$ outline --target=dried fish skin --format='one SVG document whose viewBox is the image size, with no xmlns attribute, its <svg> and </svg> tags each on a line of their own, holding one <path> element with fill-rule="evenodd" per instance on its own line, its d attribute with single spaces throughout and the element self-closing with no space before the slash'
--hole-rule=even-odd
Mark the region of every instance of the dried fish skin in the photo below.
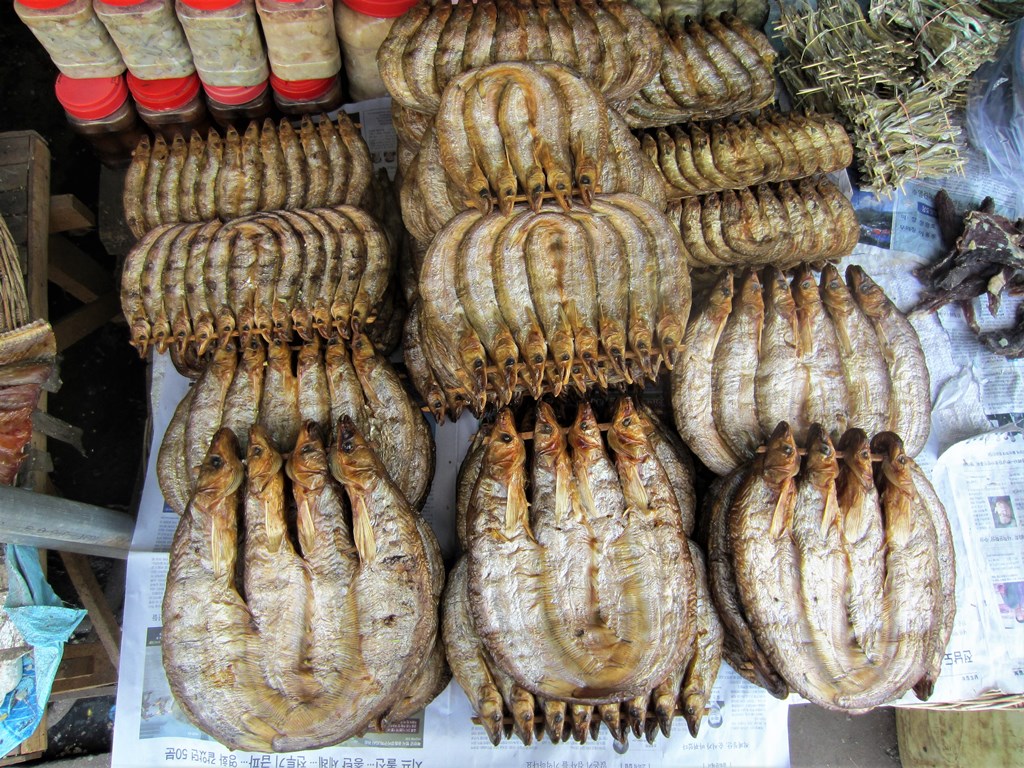
<svg viewBox="0 0 1024 768">
<path fill-rule="evenodd" d="M 672 371 L 672 397 L 676 426 L 683 440 L 690 446 L 705 465 L 718 474 L 725 474 L 740 463 L 733 451 L 719 434 L 713 416 L 712 400 L 714 363 L 717 346 L 732 311 L 733 301 L 733 274 L 727 270 L 719 280 L 708 297 L 707 304 L 689 325 L 685 339 L 685 351 L 682 359 Z"/>
<path fill-rule="evenodd" d="M 703 554 L 691 540 L 688 544 L 696 575 L 695 588 L 697 596 L 696 620 L 697 628 L 693 654 L 687 666 L 679 694 L 683 711 L 691 736 L 696 738 L 720 667 L 723 641 L 723 628 L 712 602 Z"/>
<path fill-rule="evenodd" d="M 748 458 L 762 441 L 761 427 L 758 420 L 755 396 L 755 378 L 759 360 L 764 314 L 762 287 L 756 271 L 750 270 L 740 281 L 736 302 L 715 351 L 712 387 L 712 412 L 717 431 L 735 456 Z"/>
<path fill-rule="evenodd" d="M 843 371 L 846 382 L 849 402 L 849 424 L 862 428 L 869 436 L 889 428 L 890 401 L 893 396 L 888 369 L 873 328 L 834 266 L 826 265 L 820 277 L 820 295 L 835 327 Z"/>
<path fill-rule="evenodd" d="M 870 662 L 880 662 L 882 652 L 881 639 L 885 554 L 885 543 L 881 503 L 874 481 L 869 437 L 862 429 L 852 428 L 843 435 L 837 447 L 844 452 L 843 463 L 836 483 L 841 519 L 840 525 L 841 543 L 847 560 L 849 584 L 847 609 L 854 639 Z"/>
<path fill-rule="evenodd" d="M 931 399 L 929 374 L 917 333 L 907 319 L 869 276 L 859 266 L 849 266 L 846 277 L 857 302 L 872 324 L 888 368 L 893 395 L 890 399 L 889 427 L 902 437 L 907 453 L 911 456 L 917 455 L 924 447 L 930 431 Z"/>
<path fill-rule="evenodd" d="M 803 378 L 799 375 L 800 357 L 800 342 L 796 306 L 786 275 L 776 268 L 770 267 L 762 274 L 765 290 L 765 318 L 761 341 L 761 351 L 755 378 L 755 396 L 759 424 L 764 434 L 768 434 L 781 421 L 790 421 L 796 433 L 804 433 L 807 427 L 801 423 L 802 405 L 807 395 Z"/>
<path fill-rule="evenodd" d="M 503 699 L 489 668 L 490 664 L 486 651 L 474 630 L 468 604 L 467 588 L 468 560 L 464 557 L 458 562 L 449 577 L 443 601 L 442 618 L 442 630 L 446 652 L 454 677 L 465 693 L 493 745 L 497 746 L 502 741 L 503 711 Z"/>
<path fill-rule="evenodd" d="M 158 454 L 156 471 L 160 488 L 166 504 L 178 515 L 183 515 L 194 488 L 194 483 L 185 458 L 185 431 L 195 388 L 189 390 L 176 408 L 165 431 Z"/>
<path fill-rule="evenodd" d="M 835 325 L 825 310 L 817 284 L 809 268 L 801 267 L 795 273 L 792 282 L 792 290 L 797 308 L 801 356 L 801 362 L 807 382 L 807 396 L 804 402 L 803 420 L 809 424 L 820 423 L 829 435 L 838 439 L 847 428 L 849 417 L 849 399 L 840 356 L 840 350 Z M 795 438 L 802 443 L 806 438 L 806 434 L 797 434 Z"/>
<path fill-rule="evenodd" d="M 235 585 L 235 563 L 237 555 L 237 521 L 244 471 L 233 434 L 224 429 L 211 441 L 199 474 L 196 491 L 174 537 L 162 609 L 163 621 L 162 646 L 164 666 L 172 693 L 190 722 L 232 748 L 259 751 L 267 750 L 280 732 L 271 721 L 275 714 L 286 711 L 287 703 L 280 695 L 265 689 L 258 651 L 258 637 L 252 625 L 249 612 Z M 212 633 L 220 641 L 214 646 L 207 641 Z M 230 680 L 229 686 L 217 681 Z"/>
<path fill-rule="evenodd" d="M 140 139 L 138 144 L 132 153 L 132 157 L 125 177 L 122 202 L 124 210 L 126 223 L 135 238 L 139 239 L 144 235 L 148 228 L 145 218 L 144 196 L 151 151 L 149 136 L 144 135 Z"/>
<path fill-rule="evenodd" d="M 311 639 L 307 634 L 307 624 L 313 605 L 309 572 L 290 541 L 286 516 L 284 460 L 271 444 L 266 432 L 258 426 L 247 432 L 246 488 L 243 517 L 245 525 L 244 556 L 244 584 L 247 603 L 264 647 L 261 657 L 268 685 L 285 695 L 302 699 L 312 697 L 318 689 L 307 661 Z"/>
<path fill-rule="evenodd" d="M 890 432 L 884 432 L 872 438 L 872 450 L 883 455 L 879 473 L 882 480 L 881 500 L 885 527 L 886 552 L 885 567 L 886 572 L 881 639 L 887 664 L 872 671 L 871 680 L 857 691 L 838 698 L 838 704 L 849 709 L 872 707 L 891 700 L 920 681 L 928 672 L 936 628 L 941 624 L 940 608 L 942 599 L 935 527 L 916 489 L 911 468 L 913 461 L 906 453 L 899 437 Z"/>
<path fill-rule="evenodd" d="M 711 487 L 705 501 L 704 517 L 708 520 L 708 579 L 711 596 L 725 633 L 722 655 L 736 671 L 747 680 L 766 689 L 777 698 L 784 699 L 788 695 L 789 687 L 773 666 L 756 637 L 744 609 L 733 565 L 732 549 L 729 536 L 730 510 L 737 493 L 749 475 L 749 467 L 743 466 L 716 480 Z"/>
</svg>

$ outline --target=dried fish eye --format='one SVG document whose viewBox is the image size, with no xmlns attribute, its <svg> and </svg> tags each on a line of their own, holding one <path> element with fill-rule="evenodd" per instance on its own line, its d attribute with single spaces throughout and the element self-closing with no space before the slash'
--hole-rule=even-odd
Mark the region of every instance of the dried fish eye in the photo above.
<svg viewBox="0 0 1024 768">
<path fill-rule="evenodd" d="M 590 423 L 585 420 L 580 421 L 580 426 L 581 430 L 588 430 L 589 428 L 589 424 Z"/>
<path fill-rule="evenodd" d="M 863 449 L 860 453 L 860 458 L 866 460 L 870 458 L 870 451 L 867 449 Z"/>
<path fill-rule="evenodd" d="M 251 448 L 251 452 L 254 457 L 260 457 L 263 455 L 263 451 L 262 447 L 258 446 L 254 446 Z"/>
<path fill-rule="evenodd" d="M 209 463 L 214 469 L 218 469 L 222 467 L 224 463 L 223 459 L 219 456 L 215 455 L 210 457 Z"/>
<path fill-rule="evenodd" d="M 308 444 L 302 447 L 302 454 L 309 454 L 315 452 L 315 448 L 312 444 Z"/>
<path fill-rule="evenodd" d="M 507 433 L 503 433 L 505 434 L 502 434 L 501 439 L 504 443 L 511 443 L 512 441 L 512 436 Z"/>
<path fill-rule="evenodd" d="M 540 428 L 540 432 L 545 435 L 549 435 L 553 434 L 553 430 L 550 424 L 543 424 Z"/>
<path fill-rule="evenodd" d="M 839 290 L 840 287 L 838 279 L 833 279 L 829 284 L 830 290 Z"/>
<path fill-rule="evenodd" d="M 354 444 L 351 440 L 347 440 L 341 445 L 343 452 L 347 453 L 351 453 L 354 449 Z"/>
<path fill-rule="evenodd" d="M 792 446 L 788 445 L 784 445 L 781 449 L 782 453 L 786 456 L 792 456 L 793 452 Z"/>
<path fill-rule="evenodd" d="M 628 427 L 631 425 L 631 421 L 632 421 L 631 417 L 628 417 L 622 421 L 623 426 Z"/>
</svg>

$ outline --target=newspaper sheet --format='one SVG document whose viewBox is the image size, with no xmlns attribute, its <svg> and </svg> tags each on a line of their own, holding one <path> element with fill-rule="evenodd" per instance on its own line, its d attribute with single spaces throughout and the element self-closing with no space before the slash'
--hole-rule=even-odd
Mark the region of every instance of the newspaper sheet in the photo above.
<svg viewBox="0 0 1024 768">
<path fill-rule="evenodd" d="M 606 732 L 594 743 L 551 745 L 547 740 L 529 749 L 512 740 L 494 749 L 480 727 L 472 725 L 469 701 L 454 683 L 420 715 L 398 724 L 387 734 L 370 734 L 337 747 L 285 755 L 249 754 L 227 750 L 191 726 L 174 703 L 164 673 L 161 655 L 161 606 L 168 564 L 167 554 L 178 518 L 163 502 L 155 475 L 156 454 L 166 425 L 189 383 L 176 373 L 165 356 L 154 360 L 154 440 L 128 568 L 112 764 L 119 768 L 186 766 L 384 768 L 426 768 L 456 764 L 470 766 L 517 766 L 521 768 L 638 768 L 668 764 L 703 766 L 746 764 L 781 767 L 789 765 L 788 704 L 747 683 L 724 664 L 713 691 L 711 709 L 696 740 L 689 737 L 682 719 L 677 720 L 672 739 L 659 738 L 653 746 L 634 739 L 625 750 L 613 743 Z M 433 429 L 437 447 L 437 470 L 424 512 L 449 559 L 454 555 L 454 485 L 457 472 L 477 426 L 475 420 L 468 416 Z"/>
</svg>

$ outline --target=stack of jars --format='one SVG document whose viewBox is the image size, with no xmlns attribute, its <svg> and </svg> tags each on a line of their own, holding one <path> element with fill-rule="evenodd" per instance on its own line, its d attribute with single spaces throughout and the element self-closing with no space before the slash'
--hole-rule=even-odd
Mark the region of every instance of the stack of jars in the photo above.
<svg viewBox="0 0 1024 768">
<path fill-rule="evenodd" d="M 340 107 L 343 99 L 341 72 L 343 53 L 351 99 L 360 100 L 387 95 L 376 67 L 376 51 L 396 18 L 414 4 L 413 0 L 14 0 L 15 9 L 49 53 L 61 73 L 56 91 L 73 127 L 93 141 L 103 161 L 111 165 L 126 159 L 143 123 L 153 131 L 167 135 L 205 128 L 210 120 L 224 127 L 267 117 L 276 109 L 287 115 L 330 112 Z"/>
</svg>

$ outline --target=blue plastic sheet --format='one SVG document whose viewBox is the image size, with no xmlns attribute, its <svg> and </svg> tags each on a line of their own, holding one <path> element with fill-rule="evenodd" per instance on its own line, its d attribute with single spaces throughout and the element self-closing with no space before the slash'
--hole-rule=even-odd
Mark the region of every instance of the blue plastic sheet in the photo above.
<svg viewBox="0 0 1024 768">
<path fill-rule="evenodd" d="M 4 610 L 21 633 L 26 643 L 32 647 L 32 653 L 22 656 L 23 676 L 17 687 L 6 696 L 0 706 L 0 755 L 5 755 L 30 736 L 42 718 L 66 642 L 85 615 L 87 611 L 65 607 L 47 582 L 42 572 L 37 548 L 7 544 L 5 548 L 9 591 Z"/>
</svg>

